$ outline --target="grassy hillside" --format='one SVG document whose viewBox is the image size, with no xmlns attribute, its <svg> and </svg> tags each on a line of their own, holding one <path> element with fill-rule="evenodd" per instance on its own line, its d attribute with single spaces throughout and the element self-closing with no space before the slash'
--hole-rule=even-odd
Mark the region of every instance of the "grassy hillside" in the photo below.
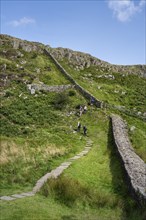
<svg viewBox="0 0 146 220">
<path fill-rule="evenodd" d="M 46 184 L 38 195 L 31 198 L 27 198 L 10 202 L 3 202 L 1 206 L 3 219 L 48 219 L 106 219 L 116 220 L 125 219 L 130 220 L 145 219 L 145 211 L 139 208 L 129 195 L 122 168 L 116 153 L 116 149 L 114 145 L 109 122 L 107 115 L 103 111 L 95 109 L 89 109 L 88 113 L 82 117 L 82 124 L 86 122 L 88 129 L 88 136 L 85 138 L 90 138 L 93 142 L 92 149 L 89 154 L 76 162 L 68 169 L 65 172 L 61 177 L 56 180 L 51 180 Z M 63 157 L 61 157 L 57 160 L 53 159 L 53 167 L 62 161 Z M 75 134 L 82 137 L 81 142 L 85 141 L 84 136 L 81 134 Z M 93 116 L 96 120 L 92 120 Z"/>
<path fill-rule="evenodd" d="M 1 179 L 1 195 L 8 195 L 31 190 L 39 178 L 82 150 L 85 146 L 88 139 L 93 140 L 93 145 L 89 154 L 75 162 L 57 180 L 51 180 L 45 184 L 40 193 L 31 198 L 26 198 L 9 202 L 1 201 L 1 219 L 31 219 L 43 220 L 48 219 L 54 220 L 93 219 L 130 220 L 145 219 L 146 215 L 145 211 L 139 207 L 129 194 L 121 165 L 115 148 L 111 131 L 111 125 L 109 121 L 109 115 L 113 112 L 120 114 L 128 123 L 130 139 L 137 153 L 146 161 L 145 147 L 146 143 L 146 134 L 145 136 L 146 125 L 142 119 L 128 115 L 116 109 L 112 110 L 112 105 L 123 105 L 132 111 L 136 112 L 140 111 L 142 115 L 145 111 L 145 80 L 137 76 L 123 76 L 117 73 L 111 73 L 115 80 L 104 77 L 106 73 L 94 67 L 90 67 L 86 69 L 78 71 L 74 71 L 64 59 L 61 63 L 65 68 L 74 78 L 78 83 L 97 97 L 109 104 L 109 108 L 105 109 L 98 109 L 93 106 L 89 106 L 86 114 L 79 116 L 79 105 L 87 105 L 87 101 L 74 89 L 68 89 L 63 92 L 55 93 L 56 92 L 37 91 L 32 95 L 26 85 L 33 83 L 51 85 L 66 85 L 70 83 L 60 72 L 50 58 L 43 53 L 43 45 L 38 44 L 35 51 L 26 51 L 22 44 L 24 43 L 31 47 L 36 44 L 25 42 L 21 42 L 21 47 L 16 49 L 12 45 L 11 38 L 5 38 L 7 39 L 0 49 L 1 93 L 1 157 L 0 161 L 1 165 L 0 173 Z M 83 130 L 76 132 L 78 121 L 87 126 L 88 131 L 87 136 L 83 136 Z M 130 130 L 133 125 L 135 130 Z"/>
<path fill-rule="evenodd" d="M 60 61 L 62 65 L 80 85 L 96 97 L 96 98 L 105 102 L 107 106 L 108 112 L 115 112 L 123 117 L 127 121 L 129 130 L 129 135 L 134 148 L 139 155 L 145 162 L 146 160 L 145 148 L 146 144 L 146 136 L 145 132 L 146 126 L 145 119 L 146 121 L 146 79 L 135 75 L 115 73 L 107 73 L 105 68 L 103 71 L 102 69 L 93 67 L 85 68 L 84 70 L 76 71 L 69 64 L 65 58 L 64 60 Z M 132 132 L 131 127 L 136 127 Z"/>
<path fill-rule="evenodd" d="M 100 100 L 101 100 L 111 105 L 119 105 L 129 109 L 132 111 L 136 112 L 141 111 L 141 116 L 146 110 L 146 79 L 138 76 L 136 75 L 131 75 L 126 73 L 122 74 L 114 72 L 107 72 L 106 68 L 101 69 L 100 67 L 96 67 L 92 66 L 88 68 L 83 69 L 85 70 L 76 71 L 70 66 L 66 59 L 63 59 L 65 60 L 59 62 L 65 67 L 65 69 L 74 77 L 72 78 L 76 79 L 78 83 L 89 91 L 96 97 Z M 89 86 L 90 83 L 90 88 Z"/>
</svg>

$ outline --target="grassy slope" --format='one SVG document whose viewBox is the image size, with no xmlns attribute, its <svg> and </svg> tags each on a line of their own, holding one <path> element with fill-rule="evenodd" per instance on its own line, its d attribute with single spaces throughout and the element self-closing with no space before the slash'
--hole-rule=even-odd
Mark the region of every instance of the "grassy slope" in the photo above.
<svg viewBox="0 0 146 220">
<path fill-rule="evenodd" d="M 80 71 L 76 71 L 68 65 L 66 60 L 60 62 L 65 68 L 74 78 L 81 85 L 86 89 L 98 99 L 104 101 L 109 104 L 110 108 L 110 112 L 114 112 L 120 115 L 127 120 L 129 131 L 129 135 L 134 148 L 139 156 L 146 162 L 146 154 L 145 150 L 146 142 L 146 136 L 144 131 L 146 130 L 146 125 L 145 121 L 137 117 L 132 117 L 130 115 L 139 111 L 143 114 L 146 110 L 146 79 L 139 77 L 135 75 L 123 75 L 116 73 L 111 73 L 115 78 L 114 80 L 103 77 L 99 78 L 97 77 L 107 75 L 106 70 L 102 70 L 94 67 L 90 67 Z M 111 108 L 114 105 L 125 106 L 125 109 L 128 109 L 128 115 L 124 114 L 119 111 L 116 111 Z M 132 132 L 130 132 L 130 128 L 135 125 L 135 130 Z M 125 91 L 125 94 L 121 93 Z M 88 86 L 90 82 L 90 87 Z"/>
<path fill-rule="evenodd" d="M 115 105 L 120 105 L 132 110 L 139 111 L 145 112 L 146 110 L 146 101 L 145 97 L 146 91 L 146 79 L 135 75 L 131 75 L 116 73 L 107 73 L 105 69 L 103 70 L 100 68 L 92 66 L 83 70 L 77 71 L 70 67 L 66 60 L 60 62 L 65 68 L 77 81 L 81 85 L 85 88 L 87 89 L 100 100 L 102 100 L 108 103 Z M 114 76 L 114 79 L 104 77 L 108 75 Z M 89 84 L 90 82 L 90 87 L 88 86 Z"/>
<path fill-rule="evenodd" d="M 81 118 L 82 123 L 86 123 L 88 127 L 88 137 L 94 141 L 92 149 L 88 156 L 83 157 L 80 161 L 74 162 L 72 166 L 68 169 L 65 172 L 58 180 L 50 181 L 43 187 L 41 194 L 32 198 L 28 198 L 17 201 L 13 201 L 10 203 L 2 202 L 2 219 L 19 219 L 20 217 L 23 219 L 65 219 L 107 219 L 116 220 L 125 219 L 134 220 L 139 219 L 144 220 L 145 210 L 140 210 L 135 203 L 129 196 L 120 162 L 119 162 L 113 142 L 110 125 L 106 113 L 96 109 L 89 109 L 88 113 Z M 93 116 L 96 120 L 92 120 Z"/>
<path fill-rule="evenodd" d="M 56 102 L 57 97 L 61 97 L 53 93 L 45 94 L 38 94 L 37 97 L 31 96 L 26 90 L 20 98 L 15 100 L 13 96 L 13 101 L 9 99 L 7 103 L 5 98 L 2 102 L 2 121 L 1 132 L 3 135 L 1 141 L 1 171 L 2 179 L 1 184 L 8 192 L 7 188 L 9 185 L 14 189 L 17 185 L 25 186 L 26 183 L 33 184 L 43 174 L 52 168 L 54 161 L 51 160 L 55 157 L 59 157 L 70 153 L 74 153 L 83 147 L 85 143 L 85 140 L 80 141 L 80 135 L 76 134 L 73 134 L 73 129 L 75 129 L 77 125 L 78 119 L 74 114 L 70 117 L 67 116 L 69 112 L 73 110 L 76 112 L 76 105 L 77 105 L 85 100 L 77 94 L 73 97 L 69 97 L 68 92 L 62 94 L 68 98 L 68 103 L 59 110 L 52 102 Z M 23 98 L 27 95 L 27 99 Z"/>
<path fill-rule="evenodd" d="M 77 105 L 87 103 L 76 91 L 72 97 L 67 90 L 62 97 L 53 93 L 41 93 L 36 96 L 31 96 L 21 81 L 14 79 L 8 86 L 4 87 L 5 94 L 2 98 L 2 153 L 2 163 L 1 170 L 2 180 L 1 184 L 2 194 L 10 194 L 25 191 L 31 189 L 37 179 L 42 175 L 58 165 L 65 160 L 83 149 L 88 138 L 94 141 L 93 148 L 89 155 L 74 163 L 59 180 L 50 182 L 45 185 L 40 195 L 31 198 L 27 198 L 10 202 L 2 202 L 1 207 L 1 219 L 61 219 L 110 219 L 114 220 L 123 219 L 144 219 L 144 212 L 140 210 L 127 194 L 127 190 L 120 164 L 113 145 L 111 133 L 109 131 L 109 123 L 108 116 L 110 112 L 106 112 L 106 110 L 99 110 L 89 107 L 87 114 L 82 116 L 80 120 L 82 124 L 86 124 L 88 129 L 88 137 L 85 137 L 80 133 L 75 133 L 72 131 L 76 128 L 79 117 L 75 114 Z M 44 55 L 40 55 L 37 61 L 38 54 L 21 52 L 25 54 L 23 59 L 28 60 L 24 69 L 16 73 L 22 77 L 22 72 L 26 72 L 34 76 L 33 81 L 38 79 L 50 85 L 55 84 L 68 84 L 67 80 L 63 78 L 52 62 Z M 7 70 L 7 74 L 11 74 L 11 70 L 16 70 L 14 68 L 16 63 L 7 57 L 7 61 L 11 63 Z M 135 118 L 137 124 L 139 124 L 136 141 L 140 141 L 139 134 L 143 135 L 141 122 Z M 41 73 L 37 74 L 33 67 L 41 68 Z M 134 122 L 133 118 L 128 117 L 130 125 Z M 51 70 L 44 72 L 49 63 Z M 31 63 L 34 58 L 34 67 Z M 69 111 L 74 113 L 69 116 Z M 144 151 L 142 147 L 141 153 Z M 143 146 L 145 142 L 143 139 Z"/>
<path fill-rule="evenodd" d="M 70 117 L 68 117 L 68 113 L 72 111 L 76 112 L 76 106 L 86 101 L 77 93 L 73 90 L 68 90 L 62 94 L 39 92 L 35 96 L 31 95 L 23 81 L 32 81 L 31 77 L 33 74 L 33 81 L 39 81 L 49 84 L 47 85 L 69 84 L 69 83 L 61 74 L 47 56 L 41 54 L 37 55 L 34 52 L 28 53 L 21 51 L 23 58 L 27 62 L 24 66 L 24 70 L 20 70 L 16 71 L 11 65 L 7 67 L 6 71 L 4 74 L 11 78 L 7 85 L 3 85 L 1 101 L 1 162 L 1 195 L 8 194 L 12 192 L 20 192 L 25 186 L 26 190 L 30 189 L 38 178 L 51 169 L 58 160 L 63 159 L 61 156 L 67 157 L 69 154 L 77 152 L 84 146 L 85 142 L 84 140 L 80 141 L 80 135 L 76 134 L 73 134 L 73 129 L 76 128 L 78 119 L 74 114 Z M 17 62 L 20 62 L 19 58 L 11 59 L 12 54 L 16 55 L 17 51 L 9 48 L 9 52 L 5 58 L 8 62 L 12 62 L 15 67 Z M 40 68 L 41 73 L 37 74 L 31 64 L 35 63 L 35 68 Z M 44 71 L 47 67 L 51 67 L 51 71 Z M 13 71 L 11 73 L 11 67 Z"/>
</svg>

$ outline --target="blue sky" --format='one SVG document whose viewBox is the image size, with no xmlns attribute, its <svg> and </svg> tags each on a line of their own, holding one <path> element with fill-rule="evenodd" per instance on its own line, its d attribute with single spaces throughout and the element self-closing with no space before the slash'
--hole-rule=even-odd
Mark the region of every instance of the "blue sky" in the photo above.
<svg viewBox="0 0 146 220">
<path fill-rule="evenodd" d="M 27 0 L 23 1 L 21 0 L 17 1 L 11 0 L 1 0 L 1 33 L 32 41 L 36 41 L 48 44 L 52 47 L 61 47 L 68 48 L 79 51 L 89 53 L 94 56 L 113 64 L 145 64 L 146 54 L 145 48 L 146 28 L 146 7 L 145 0 L 87 0 L 58 1 L 54 0 L 50 1 L 49 0 L 43 1 L 44 0 L 31 1 Z"/>
</svg>

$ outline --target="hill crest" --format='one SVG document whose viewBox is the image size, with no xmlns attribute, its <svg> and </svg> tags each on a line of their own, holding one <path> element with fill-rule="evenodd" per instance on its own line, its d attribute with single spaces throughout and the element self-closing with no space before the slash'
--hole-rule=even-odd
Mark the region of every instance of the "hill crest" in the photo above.
<svg viewBox="0 0 146 220">
<path fill-rule="evenodd" d="M 7 44 L 8 45 L 15 49 L 22 49 L 27 52 L 34 51 L 43 52 L 43 49 L 46 48 L 50 51 L 55 58 L 59 60 L 66 59 L 66 62 L 67 60 L 69 66 L 70 66 L 75 69 L 73 70 L 80 71 L 86 69 L 84 68 L 88 68 L 91 66 L 97 67 L 102 69 L 104 72 L 107 71 L 107 73 L 114 72 L 116 72 L 124 74 L 133 74 L 138 75 L 142 77 L 146 77 L 146 65 L 140 65 L 142 64 L 136 65 L 119 65 L 111 64 L 109 63 L 92 56 L 91 54 L 70 50 L 72 49 L 57 47 L 59 48 L 53 48 L 48 45 L 45 45 L 41 43 L 37 42 L 32 42 L 13 37 L 12 37 L 8 35 L 1 34 L 0 37 L 0 45 L 2 46 Z"/>
</svg>

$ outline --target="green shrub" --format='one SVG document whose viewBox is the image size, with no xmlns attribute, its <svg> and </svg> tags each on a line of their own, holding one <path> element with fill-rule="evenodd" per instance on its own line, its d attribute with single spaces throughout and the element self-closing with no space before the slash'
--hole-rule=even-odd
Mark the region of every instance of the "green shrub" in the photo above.
<svg viewBox="0 0 146 220">
<path fill-rule="evenodd" d="M 73 90 L 70 90 L 68 93 L 69 96 L 75 96 L 76 94 L 77 93 Z"/>
<path fill-rule="evenodd" d="M 69 99 L 67 95 L 68 94 L 63 93 L 60 93 L 56 94 L 56 95 L 52 103 L 53 104 L 55 109 L 60 110 L 62 110 L 66 105 L 69 101 Z"/>
<path fill-rule="evenodd" d="M 5 94 L 5 97 L 9 97 L 14 95 L 15 94 L 11 91 L 7 90 Z"/>
</svg>

